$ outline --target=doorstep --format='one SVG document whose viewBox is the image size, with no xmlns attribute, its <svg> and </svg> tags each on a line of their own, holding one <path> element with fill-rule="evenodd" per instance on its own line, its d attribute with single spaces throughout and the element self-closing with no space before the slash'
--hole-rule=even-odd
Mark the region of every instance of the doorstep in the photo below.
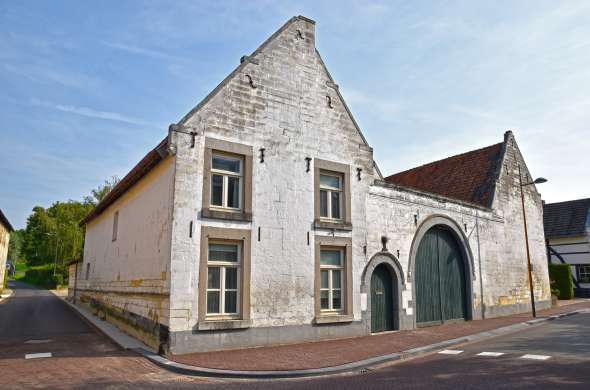
<svg viewBox="0 0 590 390">
<path fill-rule="evenodd" d="M 177 355 L 171 355 L 164 358 L 157 355 L 146 356 L 156 363 L 174 371 L 192 375 L 238 377 L 284 377 L 322 375 L 330 373 L 348 371 L 426 353 L 449 346 L 496 336 L 520 330 L 544 321 L 590 309 L 590 299 L 579 303 L 547 309 L 539 312 L 536 321 L 527 313 L 490 319 L 448 324 L 392 333 L 375 334 L 368 336 L 285 345 Z"/>
</svg>

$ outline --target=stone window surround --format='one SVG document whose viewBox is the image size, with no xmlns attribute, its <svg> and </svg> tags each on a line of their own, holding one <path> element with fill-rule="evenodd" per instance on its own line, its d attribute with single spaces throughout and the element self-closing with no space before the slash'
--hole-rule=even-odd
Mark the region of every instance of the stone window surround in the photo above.
<svg viewBox="0 0 590 390">
<path fill-rule="evenodd" d="M 207 218 L 242 221 L 252 221 L 252 178 L 253 156 L 253 150 L 252 146 L 240 144 L 232 142 L 207 137 L 205 140 L 202 199 L 202 217 Z M 243 164 L 242 203 L 242 210 L 237 212 L 233 211 L 227 211 L 211 208 L 210 202 L 211 192 L 211 171 L 212 157 L 214 152 L 220 152 L 226 154 L 232 154 L 237 156 L 243 158 Z"/>
<path fill-rule="evenodd" d="M 324 324 L 344 322 L 353 322 L 352 281 L 352 238 L 348 237 L 319 236 L 315 235 L 315 264 L 314 287 L 314 311 L 315 313 L 314 324 Z M 321 247 L 340 248 L 344 249 L 344 271 L 342 281 L 342 285 L 343 310 L 337 314 L 326 313 L 321 310 L 320 299 L 320 290 L 321 284 L 320 265 Z"/>
<path fill-rule="evenodd" d="M 198 330 L 237 329 L 242 328 L 246 328 L 250 326 L 250 278 L 251 256 L 251 231 L 244 229 L 236 229 L 202 226 L 201 231 L 198 288 L 198 322 L 197 326 Z M 206 302 L 207 270 L 208 266 L 207 262 L 209 243 L 210 239 L 214 241 L 225 240 L 238 241 L 242 243 L 242 255 L 240 269 L 240 279 L 239 283 L 241 287 L 239 301 L 240 310 L 238 314 L 238 319 L 208 319 L 206 313 Z"/>
<path fill-rule="evenodd" d="M 352 231 L 351 214 L 351 204 L 350 165 L 323 160 L 316 158 L 314 160 L 314 226 L 317 228 L 322 228 Z M 327 221 L 320 218 L 320 171 L 334 172 L 342 175 L 344 187 L 343 190 L 343 215 L 342 221 Z"/>
</svg>

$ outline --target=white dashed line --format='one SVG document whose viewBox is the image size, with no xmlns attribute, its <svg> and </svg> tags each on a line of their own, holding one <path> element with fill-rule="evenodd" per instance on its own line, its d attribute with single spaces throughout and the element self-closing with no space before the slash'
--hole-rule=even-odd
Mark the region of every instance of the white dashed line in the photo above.
<svg viewBox="0 0 590 390">
<path fill-rule="evenodd" d="M 31 359 L 44 358 L 48 358 L 52 357 L 52 353 L 51 352 L 47 352 L 45 353 L 39 353 L 27 354 L 25 355 L 25 359 Z"/>
<path fill-rule="evenodd" d="M 477 354 L 477 356 L 495 357 L 498 357 L 504 355 L 504 353 L 500 352 L 482 352 Z"/>
<path fill-rule="evenodd" d="M 541 360 L 546 360 L 552 357 L 551 356 L 543 355 L 542 355 L 527 354 L 520 357 L 524 359 Z"/>
<path fill-rule="evenodd" d="M 450 355 L 455 355 L 460 354 L 464 351 L 460 350 L 443 350 L 437 353 L 441 354 Z"/>
</svg>

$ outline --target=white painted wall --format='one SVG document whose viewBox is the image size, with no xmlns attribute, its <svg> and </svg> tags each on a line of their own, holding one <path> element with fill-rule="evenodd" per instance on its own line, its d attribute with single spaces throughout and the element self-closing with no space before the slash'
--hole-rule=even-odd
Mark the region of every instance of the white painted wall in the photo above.
<svg viewBox="0 0 590 390">
<path fill-rule="evenodd" d="M 170 256 L 172 212 L 172 196 L 174 176 L 174 157 L 167 157 L 114 203 L 86 226 L 86 236 L 83 261 L 78 282 L 78 289 L 95 296 L 96 292 L 107 293 L 100 299 L 108 299 L 108 304 L 166 324 L 168 320 L 169 268 Z M 119 212 L 118 223 L 118 235 L 116 241 L 112 241 L 114 212 Z M 86 280 L 86 271 L 89 264 L 89 278 Z"/>
<path fill-rule="evenodd" d="M 362 250 L 365 240 L 365 215 L 366 193 L 373 180 L 372 149 L 365 144 L 334 89 L 327 85 L 330 79 L 315 51 L 313 23 L 298 19 L 272 40 L 255 58 L 260 64 L 249 63 L 229 80 L 212 99 L 191 115 L 184 128 L 197 131 L 196 148 L 190 149 L 191 136 L 174 133 L 172 138 L 176 148 L 175 210 L 173 236 L 170 331 L 191 330 L 197 322 L 197 303 L 200 229 L 202 225 L 244 228 L 252 229 L 251 302 L 251 316 L 253 327 L 311 323 L 313 316 L 314 234 L 329 234 L 312 230 L 314 193 L 313 162 L 310 171 L 306 172 L 306 156 L 351 165 L 352 214 L 355 272 L 360 272 L 361 263 L 356 260 L 363 257 Z M 200 220 L 199 213 L 202 202 L 202 173 L 205 136 L 252 146 L 254 151 L 253 178 L 253 222 L 246 223 Z M 189 238 L 188 230 L 191 220 L 197 224 L 193 238 Z M 257 89 L 250 88 L 244 74 L 251 74 Z M 265 163 L 260 163 L 257 157 L 260 148 L 265 148 Z M 360 319 L 360 306 L 357 298 L 354 303 L 355 318 Z M 363 169 L 361 182 L 355 179 L 356 167 Z M 297 39 L 297 28 L 303 32 L 305 40 Z M 333 108 L 328 107 L 326 95 L 331 95 Z M 355 297 L 359 295 L 359 284 L 354 282 Z M 257 240 L 257 228 L 261 227 L 261 239 Z M 307 244 L 307 232 L 312 240 Z"/>
<path fill-rule="evenodd" d="M 558 252 L 561 256 L 568 264 L 572 264 L 571 271 L 574 278 L 577 278 L 577 271 L 575 265 L 582 264 L 590 264 L 590 244 L 587 236 L 557 238 L 549 240 L 549 243 L 554 250 Z M 561 264 L 561 262 L 555 255 L 551 255 L 551 260 L 553 264 Z M 580 283 L 580 287 L 586 288 L 590 288 L 590 283 Z"/>
<path fill-rule="evenodd" d="M 0 291 L 2 291 L 3 283 L 6 271 L 6 266 L 8 250 L 10 237 L 10 233 L 8 229 L 4 225 L 0 223 Z M 11 259 L 14 261 L 17 259 Z"/>
</svg>

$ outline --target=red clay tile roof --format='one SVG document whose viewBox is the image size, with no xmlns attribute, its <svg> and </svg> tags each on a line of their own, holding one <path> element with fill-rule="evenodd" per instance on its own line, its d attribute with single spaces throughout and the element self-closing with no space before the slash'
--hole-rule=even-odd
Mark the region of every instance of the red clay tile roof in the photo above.
<svg viewBox="0 0 590 390">
<path fill-rule="evenodd" d="M 384 180 L 388 183 L 410 188 L 480 205 L 486 207 L 491 207 L 492 196 L 498 172 L 498 166 L 502 157 L 503 143 L 499 143 L 487 147 L 447 158 L 389 176 Z"/>
</svg>

